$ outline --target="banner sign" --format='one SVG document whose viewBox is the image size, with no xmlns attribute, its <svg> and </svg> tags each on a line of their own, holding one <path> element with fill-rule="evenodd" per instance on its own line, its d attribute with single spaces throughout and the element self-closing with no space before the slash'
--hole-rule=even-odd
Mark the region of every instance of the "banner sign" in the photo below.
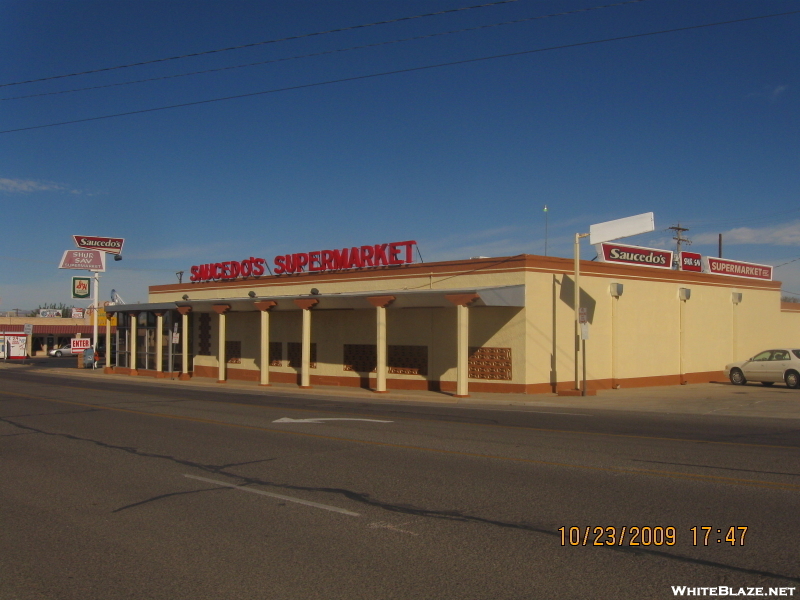
<svg viewBox="0 0 800 600">
<path fill-rule="evenodd" d="M 62 311 L 57 309 L 40 309 L 38 317 L 57 318 L 62 318 Z"/>
<path fill-rule="evenodd" d="M 705 257 L 706 271 L 710 273 L 729 276 L 751 278 L 772 281 L 773 266 L 748 263 L 726 259 L 710 257 Z"/>
<path fill-rule="evenodd" d="M 105 260 L 106 252 L 95 250 L 66 250 L 63 255 L 58 269 L 68 269 L 98 271 L 105 272 Z"/>
<path fill-rule="evenodd" d="M 87 277 L 72 277 L 72 298 L 79 299 L 84 299 L 90 297 L 90 284 L 91 278 Z"/>
<path fill-rule="evenodd" d="M 702 256 L 697 253 L 681 251 L 680 255 L 679 264 L 679 268 L 685 271 L 702 272 L 703 268 L 702 260 Z"/>
<path fill-rule="evenodd" d="M 116 238 L 72 235 L 76 246 L 83 249 L 96 250 L 112 254 L 121 254 L 122 248 L 125 240 L 121 238 Z"/>
<path fill-rule="evenodd" d="M 672 269 L 672 251 L 633 246 L 622 245 L 613 243 L 599 243 L 598 260 L 602 262 L 610 262 L 668 269 Z"/>
<path fill-rule="evenodd" d="M 289 274 L 304 272 L 314 272 L 409 264 L 413 262 L 413 251 L 416 241 L 399 242 L 370 245 L 331 250 L 323 250 L 304 253 L 297 253 L 276 256 L 274 260 L 274 275 Z M 201 282 L 215 280 L 231 280 L 239 278 L 260 277 L 265 273 L 267 261 L 262 258 L 250 257 L 242 261 L 230 261 L 191 266 L 190 282 Z"/>
</svg>

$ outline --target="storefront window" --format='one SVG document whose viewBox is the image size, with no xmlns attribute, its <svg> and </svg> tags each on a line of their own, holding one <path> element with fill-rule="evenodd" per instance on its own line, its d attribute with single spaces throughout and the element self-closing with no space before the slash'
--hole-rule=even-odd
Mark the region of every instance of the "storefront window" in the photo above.
<svg viewBox="0 0 800 600">
<path fill-rule="evenodd" d="M 164 313 L 162 321 L 163 325 L 161 331 L 157 331 L 158 316 L 153 312 L 142 310 L 137 319 L 136 338 L 136 369 L 157 371 L 158 346 L 161 346 L 162 359 L 161 370 L 165 372 L 180 372 L 182 368 L 182 360 L 180 339 L 183 334 L 181 315 L 176 311 L 168 311 Z M 131 342 L 130 315 L 126 313 L 119 313 L 117 331 L 117 365 L 121 367 L 130 368 L 132 364 L 130 356 L 131 350 Z M 178 341 L 174 343 L 175 335 Z"/>
</svg>

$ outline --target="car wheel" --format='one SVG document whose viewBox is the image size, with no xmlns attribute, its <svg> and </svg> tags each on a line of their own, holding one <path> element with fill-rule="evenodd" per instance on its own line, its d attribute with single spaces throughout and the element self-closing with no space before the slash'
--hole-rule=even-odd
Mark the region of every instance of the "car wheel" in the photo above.
<svg viewBox="0 0 800 600">
<path fill-rule="evenodd" d="M 62 356 L 62 352 L 61 351 L 57 351 L 56 353 L 55 351 L 55 356 L 60 358 Z"/>
<path fill-rule="evenodd" d="M 800 373 L 794 370 L 786 371 L 785 380 L 787 387 L 794 389 L 800 388 Z"/>
<path fill-rule="evenodd" d="M 730 375 L 730 380 L 732 384 L 737 385 L 744 385 L 747 381 L 743 374 L 741 370 L 737 368 L 731 370 Z"/>
<path fill-rule="evenodd" d="M 767 381 L 762 381 L 761 384 L 763 386 L 768 387 L 773 385 L 774 383 L 775 382 Z"/>
</svg>

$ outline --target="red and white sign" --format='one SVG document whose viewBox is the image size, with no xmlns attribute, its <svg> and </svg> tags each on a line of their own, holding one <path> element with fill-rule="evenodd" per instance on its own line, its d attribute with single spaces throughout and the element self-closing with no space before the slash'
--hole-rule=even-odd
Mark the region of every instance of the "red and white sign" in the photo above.
<svg viewBox="0 0 800 600">
<path fill-rule="evenodd" d="M 703 269 L 702 258 L 701 254 L 682 251 L 679 256 L 679 268 L 685 271 L 702 272 Z"/>
<path fill-rule="evenodd" d="M 105 259 L 106 253 L 98 250 L 68 250 L 65 251 L 60 264 L 58 268 L 63 269 L 87 270 L 105 272 Z"/>
<path fill-rule="evenodd" d="M 603 243 L 599 245 L 598 259 L 602 262 L 610 262 L 668 269 L 672 269 L 672 259 L 673 253 L 670 251 L 643 247 L 622 245 L 613 243 Z"/>
<path fill-rule="evenodd" d="M 299 253 L 276 256 L 274 260 L 274 271 L 276 275 L 304 272 L 313 272 L 409 264 L 413 262 L 413 251 L 416 241 L 405 241 L 331 250 L 323 250 L 305 253 Z M 265 272 L 266 260 L 262 258 L 251 257 L 242 261 L 230 261 L 191 266 L 190 282 L 198 282 L 262 276 Z"/>
<path fill-rule="evenodd" d="M 70 342 L 71 344 L 71 350 L 73 354 L 81 353 L 91 347 L 92 338 L 71 338 Z"/>
<path fill-rule="evenodd" d="M 76 246 L 83 249 L 96 250 L 112 254 L 121 254 L 122 248 L 124 243 L 124 239 L 118 238 L 73 235 Z"/>
<path fill-rule="evenodd" d="M 705 257 L 706 271 L 709 273 L 738 277 L 753 278 L 763 280 L 772 280 L 773 266 L 748 263 L 726 259 L 710 257 Z"/>
</svg>

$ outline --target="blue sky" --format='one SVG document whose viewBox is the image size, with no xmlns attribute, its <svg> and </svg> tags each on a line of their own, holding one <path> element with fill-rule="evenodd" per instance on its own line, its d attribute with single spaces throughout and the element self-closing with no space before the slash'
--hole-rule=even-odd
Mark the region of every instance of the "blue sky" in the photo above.
<svg viewBox="0 0 800 600">
<path fill-rule="evenodd" d="M 4 214 L 0 271 L 0 311 L 33 308 L 44 302 L 69 302 L 70 272 L 55 267 L 75 234 L 126 238 L 122 262 L 111 262 L 101 281 L 101 300 L 114 287 L 127 302 L 147 301 L 147 285 L 177 282 L 175 273 L 196 264 L 350 246 L 415 239 L 426 261 L 545 252 L 544 204 L 548 206 L 548 255 L 571 257 L 573 236 L 595 223 L 653 210 L 657 231 L 628 240 L 643 246 L 674 248 L 669 225 L 688 225 L 693 251 L 716 256 L 718 233 L 723 233 L 724 257 L 778 266 L 800 256 L 800 13 L 593 44 L 589 42 L 800 10 L 797 0 L 645 0 L 578 12 L 614 2 L 598 0 L 521 0 L 367 27 L 352 27 L 481 4 L 478 0 L 383 1 L 76 1 L 4 0 L 0 10 L 0 138 L 0 199 Z M 405 72 L 91 121 L 17 131 L 13 130 L 404 70 Z M 58 76 L 286 38 L 296 39 L 70 77 Z M 786 291 L 800 293 L 800 259 L 775 270 Z M 514 21 L 526 21 L 396 43 L 386 42 Z M 410 69 L 513 53 L 522 54 L 421 70 Z M 171 76 L 160 80 L 81 91 L 70 90 Z M 279 61 L 189 76 L 177 75 L 267 61 Z M 583 257 L 595 255 L 587 243 Z"/>
</svg>

